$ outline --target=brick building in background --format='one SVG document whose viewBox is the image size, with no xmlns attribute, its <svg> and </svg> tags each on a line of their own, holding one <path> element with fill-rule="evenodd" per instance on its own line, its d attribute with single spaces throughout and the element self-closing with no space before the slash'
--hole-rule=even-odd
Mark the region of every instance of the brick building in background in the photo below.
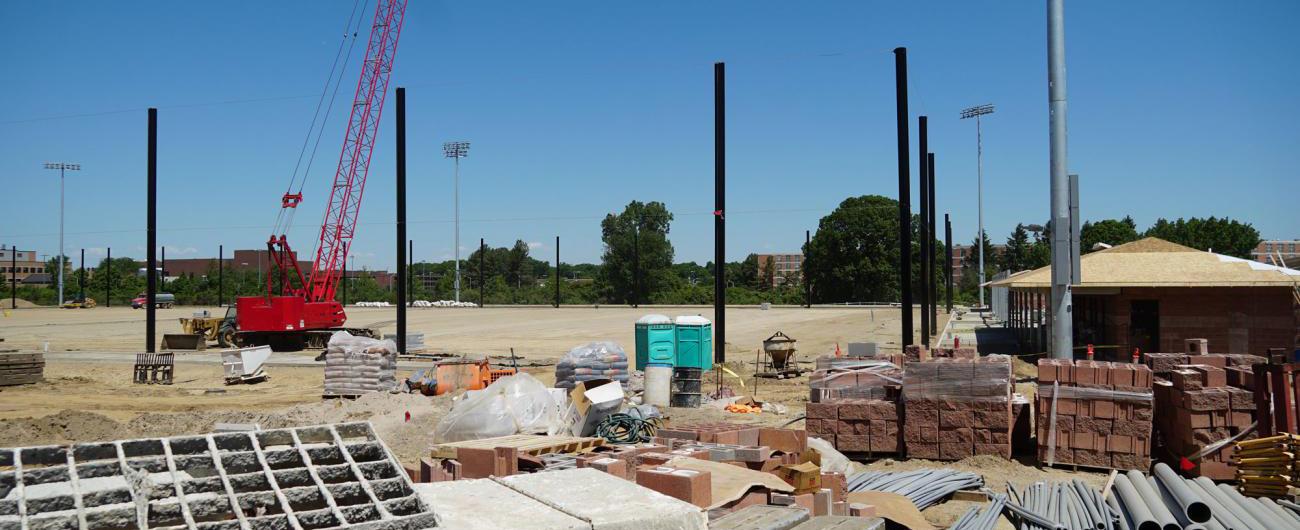
<svg viewBox="0 0 1300 530">
<path fill-rule="evenodd" d="M 36 277 L 45 279 L 44 283 L 48 283 L 48 276 L 45 271 L 46 266 L 45 262 L 39 260 L 36 252 L 29 250 L 17 250 L 15 246 L 8 248 L 0 248 L 0 270 L 3 274 L 3 279 L 6 283 L 16 277 L 20 283 L 25 283 L 30 275 L 45 275 Z"/>
<path fill-rule="evenodd" d="M 784 285 L 788 277 L 797 279 L 801 273 L 804 258 L 803 254 L 757 254 L 758 272 L 760 278 L 766 277 L 768 268 L 772 266 L 772 287 Z"/>
<path fill-rule="evenodd" d="M 1266 240 L 1261 242 L 1250 254 L 1255 261 L 1272 264 L 1285 266 L 1293 268 L 1300 267 L 1300 240 Z M 1279 255 L 1284 263 L 1275 263 Z"/>
<path fill-rule="evenodd" d="M 1096 345 L 1097 360 L 1128 360 L 1135 347 L 1142 352 L 1183 352 L 1185 338 L 1207 338 L 1210 353 L 1265 355 L 1270 348 L 1300 351 L 1300 271 L 1189 248 L 1156 238 L 1147 238 L 1081 256 L 1081 284 L 1072 287 L 1074 344 L 1080 348 L 1087 344 Z M 1050 288 L 1050 266 L 993 281 L 992 286 L 1010 289 L 1008 321 L 1022 339 L 1022 353 L 1036 353 L 1044 349 L 1042 337 L 1050 337 L 1050 320 L 1042 327 L 1037 326 L 1032 310 L 1037 301 L 1045 300 Z M 1024 341 L 1032 339 L 1039 347 L 1026 346 Z M 1082 357 L 1082 350 L 1076 348 L 1075 354 Z"/>
</svg>

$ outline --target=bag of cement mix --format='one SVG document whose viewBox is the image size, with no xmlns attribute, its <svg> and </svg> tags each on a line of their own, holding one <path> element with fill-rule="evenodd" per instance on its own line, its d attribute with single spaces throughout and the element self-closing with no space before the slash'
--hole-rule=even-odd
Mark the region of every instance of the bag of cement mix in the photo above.
<svg viewBox="0 0 1300 530">
<path fill-rule="evenodd" d="M 626 354 L 618 343 L 607 341 L 587 343 L 571 349 L 559 362 L 556 367 L 556 388 L 572 389 L 579 382 L 603 379 L 608 379 L 620 382 L 625 386 L 628 380 L 628 363 Z"/>
<path fill-rule="evenodd" d="M 396 377 L 397 349 L 394 341 L 352 336 L 344 330 L 332 335 L 325 351 L 324 390 L 325 395 L 350 396 L 374 392 L 391 391 L 397 388 L 398 384 Z"/>
<path fill-rule="evenodd" d="M 516 375 L 503 377 L 482 390 L 469 392 L 453 405 L 452 409 L 434 428 L 434 443 L 444 443 L 504 436 L 523 433 L 556 433 L 562 428 L 561 412 L 549 389 L 531 375 L 521 373 Z"/>
</svg>

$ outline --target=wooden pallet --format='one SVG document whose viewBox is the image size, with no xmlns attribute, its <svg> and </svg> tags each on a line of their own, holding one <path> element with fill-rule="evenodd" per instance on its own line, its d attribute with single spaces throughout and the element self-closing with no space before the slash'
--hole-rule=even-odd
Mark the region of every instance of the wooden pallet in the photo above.
<svg viewBox="0 0 1300 530">
<path fill-rule="evenodd" d="M 9 386 L 35 383 L 43 380 L 43 373 L 45 364 L 43 354 L 39 353 L 29 354 L 6 353 L 0 355 L 0 386 Z"/>
<path fill-rule="evenodd" d="M 459 447 L 487 449 L 503 447 L 514 448 L 520 453 L 535 455 L 550 453 L 566 453 L 583 452 L 605 444 L 605 440 L 601 438 L 518 434 L 508 436 L 448 443 L 436 445 L 432 448 L 432 458 L 455 458 Z"/>
</svg>

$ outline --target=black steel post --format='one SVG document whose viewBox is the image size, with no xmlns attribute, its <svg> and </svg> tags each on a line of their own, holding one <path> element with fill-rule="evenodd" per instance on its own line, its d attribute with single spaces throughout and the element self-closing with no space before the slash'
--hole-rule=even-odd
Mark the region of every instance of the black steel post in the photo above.
<svg viewBox="0 0 1300 530">
<path fill-rule="evenodd" d="M 952 313 L 953 301 L 953 272 L 952 261 L 953 257 L 951 240 L 952 236 L 952 232 L 950 218 L 949 214 L 945 213 L 945 276 L 946 298 L 946 308 L 948 313 Z"/>
<path fill-rule="evenodd" d="M 159 291 L 164 292 L 166 291 L 166 259 L 165 246 L 161 246 L 161 274 L 159 282 Z"/>
<path fill-rule="evenodd" d="M 406 88 L 398 87 L 396 94 L 398 98 L 398 108 L 396 108 L 396 123 L 398 130 L 396 141 L 398 145 L 398 155 L 395 160 L 398 164 L 398 209 L 398 255 L 398 287 L 394 291 L 398 292 L 398 341 L 398 353 L 406 353 L 406 287 L 406 254 L 406 103 Z"/>
<path fill-rule="evenodd" d="M 935 265 L 935 248 L 934 241 L 937 237 L 935 198 L 936 193 L 935 180 L 935 161 L 934 153 L 929 153 L 927 175 L 928 181 L 928 193 L 927 197 L 928 203 L 927 237 L 925 243 L 928 258 L 926 279 L 929 313 L 934 336 L 942 332 L 938 328 L 936 312 L 938 303 L 937 288 L 937 283 L 934 277 L 936 272 Z"/>
<path fill-rule="evenodd" d="M 408 240 L 407 267 L 407 279 L 406 286 L 408 302 L 407 300 L 408 307 L 413 307 L 414 300 L 413 283 L 413 253 L 413 240 Z"/>
<path fill-rule="evenodd" d="M 919 285 L 920 291 L 920 336 L 922 345 L 927 346 L 932 332 L 931 317 L 927 295 L 928 254 L 926 242 L 928 238 L 927 225 L 929 203 L 928 198 L 930 192 L 929 186 L 927 156 L 928 150 L 928 118 L 921 115 L 918 119 L 918 147 L 919 219 L 920 223 L 918 233 L 919 261 L 920 269 L 918 273 L 921 281 Z"/>
<path fill-rule="evenodd" d="M 83 247 L 81 250 L 81 259 L 80 272 L 78 284 L 79 284 L 79 301 L 84 304 L 85 300 L 85 251 Z"/>
<path fill-rule="evenodd" d="M 555 307 L 559 308 L 561 303 L 560 284 L 561 279 L 560 268 L 560 237 L 556 235 L 556 242 L 555 247 L 556 257 L 555 261 L 556 265 L 555 278 Z"/>
<path fill-rule="evenodd" d="M 222 307 L 226 304 L 224 296 L 224 246 L 219 244 L 218 271 L 219 292 L 218 295 L 218 307 Z"/>
<path fill-rule="evenodd" d="M 484 295 L 486 287 L 485 285 L 484 266 L 484 259 L 486 251 L 485 242 L 481 237 L 480 242 L 479 278 L 479 308 L 484 307 L 485 303 L 485 299 Z"/>
<path fill-rule="evenodd" d="M 11 265 L 10 269 L 11 277 L 11 308 L 16 309 L 16 287 L 17 283 L 16 262 L 17 248 L 15 244 L 11 251 Z"/>
<path fill-rule="evenodd" d="M 807 272 L 808 259 L 807 257 L 810 246 L 810 230 L 805 230 L 806 239 L 803 253 L 803 261 L 801 264 L 800 272 L 801 279 L 804 285 L 805 295 L 805 306 L 811 309 L 811 283 L 808 277 Z"/>
<path fill-rule="evenodd" d="M 156 310 L 155 303 L 157 285 L 156 254 L 157 250 L 156 239 L 156 212 L 157 116 L 157 108 L 148 108 L 147 156 L 147 280 L 146 303 L 146 353 L 155 353 Z"/>
<path fill-rule="evenodd" d="M 107 247 L 106 250 L 105 273 L 105 285 L 106 289 L 105 302 L 105 307 L 111 307 L 111 247 Z"/>
<path fill-rule="evenodd" d="M 633 253 L 633 291 L 631 299 L 631 304 L 634 308 L 638 306 L 640 287 L 639 241 L 640 216 L 638 211 L 635 222 L 633 233 L 634 244 Z"/>
<path fill-rule="evenodd" d="M 910 251 L 911 240 L 910 186 L 908 115 L 906 47 L 895 48 L 897 147 L 899 195 L 899 279 L 901 291 L 901 345 L 905 347 L 913 344 L 913 330 Z"/>
<path fill-rule="evenodd" d="M 715 141 L 715 260 L 715 287 L 713 343 L 714 347 L 714 362 L 720 364 L 725 362 L 725 311 L 726 307 L 725 272 L 725 177 L 726 173 L 725 148 L 725 63 L 719 62 L 714 64 L 715 84 L 714 101 Z"/>
</svg>

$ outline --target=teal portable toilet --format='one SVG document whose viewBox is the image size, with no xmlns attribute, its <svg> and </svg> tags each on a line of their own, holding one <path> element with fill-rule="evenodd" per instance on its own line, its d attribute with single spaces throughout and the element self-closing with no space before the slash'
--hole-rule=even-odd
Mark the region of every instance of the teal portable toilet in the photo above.
<svg viewBox="0 0 1300 530">
<path fill-rule="evenodd" d="M 646 364 L 673 364 L 675 357 L 675 329 L 672 321 L 668 316 L 657 314 L 648 314 L 637 320 L 635 326 L 635 370 L 645 370 Z"/>
<path fill-rule="evenodd" d="M 697 368 L 708 371 L 712 366 L 712 349 L 711 322 L 706 318 L 699 316 L 680 316 L 675 319 L 676 331 L 676 367 Z"/>
</svg>

